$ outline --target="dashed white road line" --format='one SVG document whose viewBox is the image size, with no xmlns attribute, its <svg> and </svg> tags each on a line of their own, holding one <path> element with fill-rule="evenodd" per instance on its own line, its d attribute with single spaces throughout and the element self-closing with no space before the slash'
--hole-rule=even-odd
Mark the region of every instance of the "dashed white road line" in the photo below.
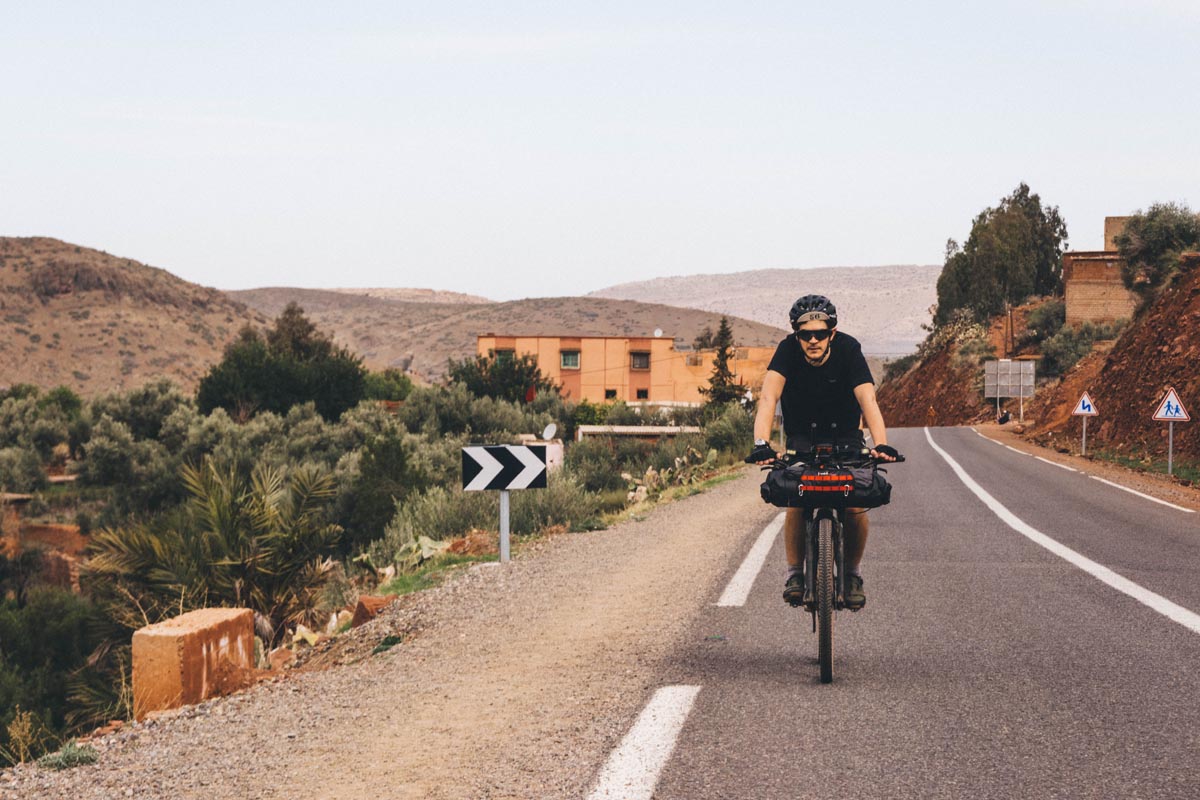
<svg viewBox="0 0 1200 800">
<path fill-rule="evenodd" d="M 1187 513 L 1195 513 L 1193 509 L 1186 508 L 1152 496 L 1114 482 L 1092 475 L 1091 478 L 1105 484 L 1125 491 L 1156 503 Z"/>
<path fill-rule="evenodd" d="M 1038 460 L 1043 462 L 1060 468 L 1069 471 L 1073 472 L 1077 472 L 1077 470 L 1073 468 L 1039 456 L 1033 456 Z"/>
<path fill-rule="evenodd" d="M 1003 445 L 1008 449 L 1014 452 L 1018 453 L 1022 455 L 1031 456 L 1032 454 L 1025 451 L 1020 450 L 1014 447 L 1007 445 Z"/>
<path fill-rule="evenodd" d="M 657 690 L 618 747 L 611 755 L 601 773 L 596 786 L 588 796 L 588 800 L 650 800 L 662 769 L 673 751 L 679 734 L 700 690 L 700 686 L 668 686 Z"/>
<path fill-rule="evenodd" d="M 1185 608 L 1133 582 L 1038 531 L 1017 517 L 985 490 L 944 450 L 935 443 L 928 428 L 924 428 L 925 434 L 930 445 L 949 465 L 963 483 L 997 516 L 1011 528 L 1099 580 L 1196 633 L 1200 633 L 1200 615 Z"/>
<path fill-rule="evenodd" d="M 716 605 L 724 607 L 740 607 L 746 603 L 754 582 L 763 565 L 784 522 L 785 514 L 780 512 L 763 530 L 742 563 L 717 601 Z"/>
</svg>

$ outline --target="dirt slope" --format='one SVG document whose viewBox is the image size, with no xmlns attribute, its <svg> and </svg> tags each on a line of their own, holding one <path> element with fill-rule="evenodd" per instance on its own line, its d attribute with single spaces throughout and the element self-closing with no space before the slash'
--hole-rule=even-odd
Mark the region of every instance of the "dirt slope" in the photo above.
<svg viewBox="0 0 1200 800">
<path fill-rule="evenodd" d="M 1077 436 L 1078 424 L 1069 416 L 1083 391 L 1088 391 L 1101 415 L 1089 423 L 1089 444 L 1161 454 L 1166 452 L 1167 424 L 1151 419 L 1168 386 L 1174 386 L 1194 422 L 1175 424 L 1175 453 L 1200 460 L 1200 346 L 1200 253 L 1186 259 L 1173 285 L 1167 288 L 1144 314 L 1139 315 L 1107 352 L 1101 351 L 1082 361 L 1057 385 L 1041 391 L 1030 407 L 1030 412 L 1038 421 L 1034 434 L 1045 439 Z"/>
<path fill-rule="evenodd" d="M 592 297 L 542 298 L 484 304 L 403 302 L 322 290 L 265 288 L 230 292 L 231 296 L 272 317 L 294 299 L 318 326 L 332 332 L 336 340 L 362 355 L 370 368 L 398 367 L 408 369 L 427 379 L 436 380 L 445 374 L 447 359 L 473 355 L 478 333 L 534 335 L 652 336 L 656 328 L 688 345 L 706 327 L 716 330 L 721 314 L 680 307 Z M 743 345 L 774 345 L 786 334 L 784 330 L 748 320 L 730 318 L 736 342 Z"/>
<path fill-rule="evenodd" d="M 981 381 L 974 366 L 958 364 L 956 357 L 957 346 L 954 341 L 948 341 L 917 366 L 903 376 L 879 385 L 878 400 L 886 424 L 890 427 L 903 427 L 933 425 L 939 426 L 964 424 L 989 416 L 988 409 L 981 397 Z"/>
<path fill-rule="evenodd" d="M 219 291 L 192 284 L 161 269 L 50 238 L 0 237 L 0 386 L 26 381 L 47 388 L 63 383 L 86 395 L 140 385 L 159 376 L 168 376 L 187 389 L 192 389 L 206 370 L 219 359 L 226 343 L 247 323 L 265 324 L 266 318 Z"/>
</svg>

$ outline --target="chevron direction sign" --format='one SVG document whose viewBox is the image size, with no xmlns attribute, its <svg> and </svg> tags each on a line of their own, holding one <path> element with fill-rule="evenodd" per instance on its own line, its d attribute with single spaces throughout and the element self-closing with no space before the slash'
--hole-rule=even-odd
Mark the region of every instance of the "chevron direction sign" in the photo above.
<svg viewBox="0 0 1200 800">
<path fill-rule="evenodd" d="M 547 488 L 547 464 L 546 447 L 542 445 L 498 445 L 494 446 L 469 446 L 462 449 L 463 490 L 468 491 L 498 490 L 503 491 L 522 489 Z"/>
</svg>

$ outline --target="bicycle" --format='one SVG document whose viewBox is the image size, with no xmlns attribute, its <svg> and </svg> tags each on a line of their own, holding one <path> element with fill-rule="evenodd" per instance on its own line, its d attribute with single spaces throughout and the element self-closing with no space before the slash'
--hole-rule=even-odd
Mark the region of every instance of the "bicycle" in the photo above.
<svg viewBox="0 0 1200 800">
<path fill-rule="evenodd" d="M 878 475 L 880 464 L 904 462 L 905 458 L 899 455 L 894 462 L 872 458 L 868 449 L 858 445 L 814 444 L 806 457 L 789 451 L 761 469 L 773 471 L 762 489 L 764 499 L 774 504 L 804 509 L 805 555 L 805 590 L 801 606 L 812 614 L 813 630 L 818 634 L 818 656 L 821 683 L 833 681 L 833 625 L 835 611 L 846 608 L 846 576 L 843 528 L 843 515 L 847 508 L 876 507 L 890 502 L 890 485 Z M 777 471 L 783 471 L 769 494 L 768 487 Z M 793 481 L 797 491 L 790 491 Z"/>
</svg>

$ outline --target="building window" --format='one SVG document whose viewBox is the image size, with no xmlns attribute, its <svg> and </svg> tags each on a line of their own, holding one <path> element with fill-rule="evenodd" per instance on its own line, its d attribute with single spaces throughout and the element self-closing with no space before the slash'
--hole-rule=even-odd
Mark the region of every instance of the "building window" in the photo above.
<svg viewBox="0 0 1200 800">
<path fill-rule="evenodd" d="M 498 349 L 489 352 L 495 357 L 497 361 L 512 360 L 515 356 L 515 349 Z"/>
<path fill-rule="evenodd" d="M 648 389 L 636 389 L 636 399 L 641 400 L 648 400 Z"/>
<path fill-rule="evenodd" d="M 560 352 L 560 365 L 561 369 L 580 369 L 580 352 L 564 350 Z"/>
<path fill-rule="evenodd" d="M 646 370 L 650 369 L 650 352 L 631 352 L 631 368 L 635 370 Z"/>
<path fill-rule="evenodd" d="M 617 395 L 617 391 L 614 389 L 605 389 L 605 399 L 607 400 L 616 399 Z"/>
</svg>

